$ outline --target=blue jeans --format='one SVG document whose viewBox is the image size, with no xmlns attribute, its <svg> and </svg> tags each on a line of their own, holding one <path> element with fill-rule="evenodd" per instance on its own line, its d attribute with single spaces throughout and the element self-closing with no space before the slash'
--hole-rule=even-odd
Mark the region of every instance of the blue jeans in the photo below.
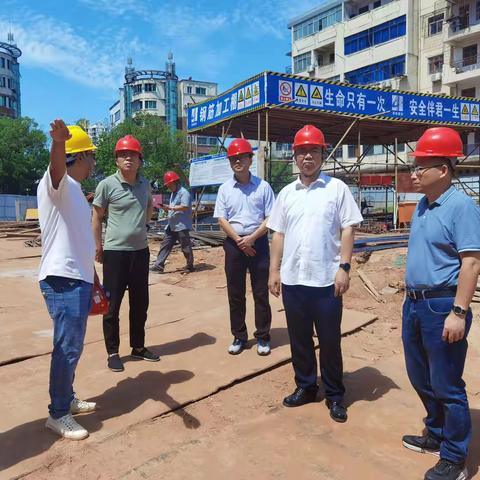
<svg viewBox="0 0 480 480">
<path fill-rule="evenodd" d="M 403 317 L 402 334 L 407 372 L 410 380 L 426 409 L 425 425 L 432 436 L 441 442 L 440 457 L 455 462 L 463 462 L 467 456 L 471 435 L 471 422 L 468 402 L 464 382 L 462 378 L 468 345 L 466 338 L 472 322 L 472 311 L 467 312 L 465 335 L 463 339 L 454 343 L 449 343 L 442 340 L 442 334 L 445 320 L 449 314 L 454 302 L 454 298 L 436 298 L 414 301 L 408 297 L 403 306 Z"/>
<path fill-rule="evenodd" d="M 51 402 L 49 409 L 50 415 L 54 418 L 59 418 L 69 413 L 70 409 L 70 404 L 74 396 L 73 385 L 76 367 L 82 352 L 86 330 L 87 320 L 91 305 L 92 284 L 79 280 L 55 276 L 49 276 L 40 282 L 40 288 L 45 300 L 49 314 L 53 321 L 54 329 L 50 374 L 50 385 L 49 390 Z"/>
<path fill-rule="evenodd" d="M 313 338 L 313 325 L 316 329 L 320 350 L 320 372 L 326 398 L 333 402 L 341 402 L 345 392 L 343 381 L 343 367 L 341 342 L 342 297 L 334 297 L 334 286 L 322 287 L 312 287 L 300 285 L 288 285 L 282 284 L 282 294 L 286 317 L 292 356 L 292 362 L 295 374 L 295 381 L 297 386 L 306 389 L 317 390 L 317 362 L 315 354 Z"/>
</svg>

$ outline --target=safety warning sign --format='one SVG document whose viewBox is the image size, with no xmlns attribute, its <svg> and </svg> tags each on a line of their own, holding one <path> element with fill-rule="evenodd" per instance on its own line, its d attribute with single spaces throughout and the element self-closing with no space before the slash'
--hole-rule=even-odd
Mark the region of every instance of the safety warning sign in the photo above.
<svg viewBox="0 0 480 480">
<path fill-rule="evenodd" d="M 295 82 L 295 103 L 298 104 L 304 105 L 308 105 L 308 97 L 306 92 L 308 91 L 308 84 Z"/>
<path fill-rule="evenodd" d="M 479 117 L 479 106 L 478 104 L 474 104 L 472 105 L 471 106 L 471 120 L 474 121 L 478 122 L 480 118 Z"/>
<path fill-rule="evenodd" d="M 465 103 L 461 103 L 461 120 L 468 121 L 470 120 L 470 104 Z"/>
<path fill-rule="evenodd" d="M 246 86 L 245 89 L 245 106 L 246 108 L 251 106 L 252 104 L 252 95 L 251 86 Z"/>
<path fill-rule="evenodd" d="M 311 85 L 310 86 L 310 104 L 314 106 L 323 106 L 323 86 Z"/>
<path fill-rule="evenodd" d="M 253 95 L 252 102 L 254 105 L 259 103 L 260 101 L 260 87 L 259 80 L 252 85 Z"/>
<path fill-rule="evenodd" d="M 293 100 L 293 93 L 292 82 L 283 80 L 279 82 L 279 100 L 282 104 L 283 103 L 289 102 Z"/>
<path fill-rule="evenodd" d="M 245 106 L 244 88 L 240 88 L 238 92 L 238 99 L 237 108 L 239 109 L 243 109 Z"/>
</svg>

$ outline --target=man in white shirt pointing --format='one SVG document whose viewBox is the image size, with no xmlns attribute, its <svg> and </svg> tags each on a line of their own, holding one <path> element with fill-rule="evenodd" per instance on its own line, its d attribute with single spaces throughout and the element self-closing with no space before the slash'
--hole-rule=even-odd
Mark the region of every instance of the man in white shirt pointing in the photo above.
<svg viewBox="0 0 480 480">
<path fill-rule="evenodd" d="M 274 231 L 272 243 L 269 282 L 270 293 L 278 297 L 282 293 L 290 340 L 297 389 L 283 400 L 283 404 L 289 408 L 315 401 L 317 391 L 317 365 L 312 337 L 314 324 L 317 332 L 320 348 L 320 366 L 321 378 L 325 391 L 326 403 L 333 420 L 344 423 L 347 419 L 347 410 L 343 403 L 344 392 L 341 341 L 342 296 L 349 289 L 349 274 L 354 238 L 354 225 L 359 224 L 363 219 L 348 187 L 341 181 L 321 173 L 325 144 L 323 132 L 311 125 L 306 125 L 295 134 L 293 149 L 295 160 L 300 172 L 300 177 L 280 191 L 266 226 Z"/>
</svg>

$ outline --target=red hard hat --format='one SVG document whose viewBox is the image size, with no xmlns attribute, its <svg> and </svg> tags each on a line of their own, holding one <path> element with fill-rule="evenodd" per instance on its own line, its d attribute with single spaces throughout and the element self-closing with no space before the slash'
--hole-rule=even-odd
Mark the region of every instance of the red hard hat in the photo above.
<svg viewBox="0 0 480 480">
<path fill-rule="evenodd" d="M 456 130 L 446 127 L 434 127 L 426 130 L 417 142 L 415 151 L 408 154 L 417 157 L 447 157 L 454 158 L 463 156 L 463 143 L 459 134 Z"/>
<path fill-rule="evenodd" d="M 312 145 L 326 147 L 325 139 L 323 133 L 319 129 L 312 125 L 306 125 L 299 130 L 298 130 L 295 136 L 293 146 L 294 149 L 306 145 Z"/>
<path fill-rule="evenodd" d="M 180 179 L 180 178 L 176 172 L 172 171 L 167 171 L 164 175 L 164 184 L 165 186 L 175 181 L 181 180 Z"/>
<path fill-rule="evenodd" d="M 133 151 L 138 153 L 141 158 L 142 154 L 142 147 L 140 143 L 136 138 L 131 135 L 126 135 L 118 140 L 115 147 L 114 151 L 115 155 L 120 151 Z"/>
<path fill-rule="evenodd" d="M 251 146 L 249 142 L 243 138 L 239 138 L 233 140 L 228 147 L 227 153 L 227 157 L 231 157 L 247 153 L 253 155 L 253 151 Z"/>
</svg>

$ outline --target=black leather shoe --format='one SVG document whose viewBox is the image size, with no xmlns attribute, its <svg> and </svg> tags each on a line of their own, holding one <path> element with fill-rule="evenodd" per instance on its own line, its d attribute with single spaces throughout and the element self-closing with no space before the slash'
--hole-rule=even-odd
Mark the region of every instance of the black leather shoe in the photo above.
<svg viewBox="0 0 480 480">
<path fill-rule="evenodd" d="M 330 413 L 330 415 L 333 420 L 337 422 L 342 423 L 346 422 L 348 417 L 347 413 L 347 409 L 339 402 L 334 402 L 327 400 L 326 405 L 328 409 L 329 407 Z"/>
<path fill-rule="evenodd" d="M 313 389 L 304 389 L 298 386 L 293 393 L 283 399 L 283 405 L 287 407 L 295 407 L 310 403 L 315 401 L 317 393 L 317 389 L 311 388 Z"/>
</svg>

